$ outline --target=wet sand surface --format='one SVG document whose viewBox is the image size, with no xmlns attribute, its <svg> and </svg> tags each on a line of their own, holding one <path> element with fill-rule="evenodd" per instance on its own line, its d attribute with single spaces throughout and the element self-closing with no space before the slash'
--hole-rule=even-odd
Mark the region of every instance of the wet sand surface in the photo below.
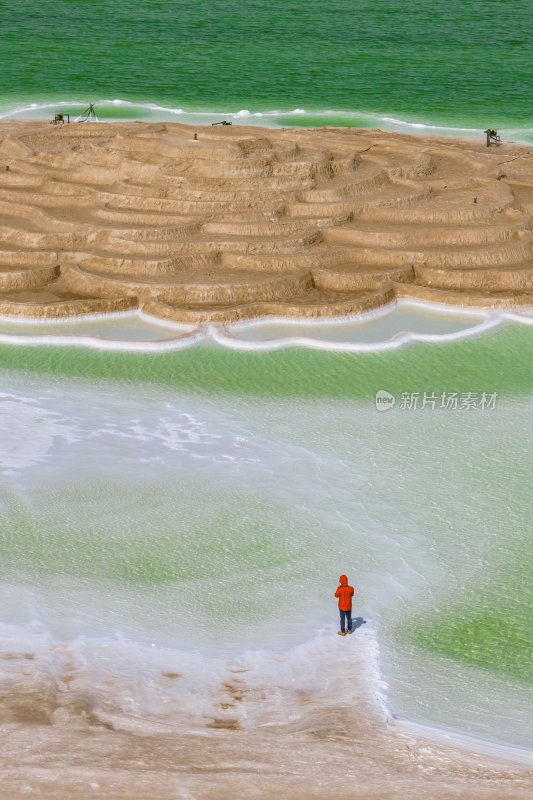
<svg viewBox="0 0 533 800">
<path fill-rule="evenodd" d="M 258 685 L 243 665 L 232 665 L 220 685 L 203 686 L 201 673 L 198 677 L 198 693 L 212 697 L 212 705 L 194 725 L 185 713 L 181 721 L 169 713 L 153 714 L 151 718 L 125 710 L 120 701 L 120 678 L 102 675 L 99 682 L 84 680 L 83 667 L 71 668 L 67 675 L 55 675 L 31 653 L 4 654 L 0 702 L 1 798 L 21 797 L 30 794 L 52 800 L 68 800 L 97 796 L 120 799 L 150 797 L 154 800 L 252 797 L 311 798 L 421 798 L 479 800 L 486 798 L 530 799 L 533 787 L 533 764 L 522 764 L 438 741 L 392 720 L 381 705 L 369 653 L 370 640 L 364 637 L 339 642 L 332 631 L 331 649 L 316 658 L 324 689 L 310 692 L 305 682 L 284 684 L 277 673 Z M 176 685 L 183 678 L 179 673 L 164 672 L 161 678 Z"/>
<path fill-rule="evenodd" d="M 2 798 L 20 797 L 30 793 L 55 800 L 101 796 L 108 798 L 151 798 L 165 800 L 169 798 L 233 798 L 238 797 L 329 798 L 461 798 L 475 800 L 485 798 L 531 798 L 533 783 L 533 770 L 485 756 L 479 756 L 436 745 L 414 736 L 394 732 L 394 725 L 385 728 L 345 719 L 341 710 L 329 716 L 319 715 L 312 729 L 305 732 L 289 728 L 269 731 L 268 734 L 222 730 L 205 735 L 161 734 L 139 735 L 80 725 L 77 730 L 63 724 L 4 726 L 2 732 Z"/>
<path fill-rule="evenodd" d="M 46 122 L 0 122 L 0 314 L 50 318 L 139 307 L 158 318 L 188 323 L 225 322 L 262 316 L 312 317 L 356 313 L 384 305 L 399 296 L 463 306 L 501 308 L 533 306 L 533 156 L 527 147 L 508 143 L 488 149 L 483 141 L 418 137 L 361 129 L 270 130 L 229 126 L 198 128 L 168 123 L 131 123 L 50 125 Z"/>
</svg>

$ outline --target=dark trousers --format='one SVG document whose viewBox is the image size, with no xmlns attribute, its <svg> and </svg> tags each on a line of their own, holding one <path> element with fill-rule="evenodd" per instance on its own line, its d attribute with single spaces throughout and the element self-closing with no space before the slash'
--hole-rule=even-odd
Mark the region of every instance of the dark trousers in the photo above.
<svg viewBox="0 0 533 800">
<path fill-rule="evenodd" d="M 347 627 L 348 631 L 352 631 L 352 619 L 351 610 L 346 611 L 339 609 L 340 615 L 340 627 L 343 634 L 345 631 L 345 622 L 347 622 Z"/>
</svg>

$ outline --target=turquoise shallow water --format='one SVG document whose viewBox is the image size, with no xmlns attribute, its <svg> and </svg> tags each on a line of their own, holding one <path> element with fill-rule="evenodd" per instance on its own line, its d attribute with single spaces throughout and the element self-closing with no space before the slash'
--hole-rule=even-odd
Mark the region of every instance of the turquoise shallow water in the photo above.
<svg viewBox="0 0 533 800">
<path fill-rule="evenodd" d="M 396 713 L 498 741 L 527 745 L 533 734 L 529 712 L 533 691 L 533 662 L 530 517 L 531 429 L 533 378 L 530 362 L 533 328 L 510 325 L 479 338 L 440 345 L 416 344 L 392 353 L 350 354 L 293 349 L 270 353 L 241 353 L 205 346 L 177 353 L 146 355 L 52 348 L 0 348 L 2 387 L 0 398 L 0 515 L 2 624 L 29 649 L 28 631 L 46 632 L 52 641 L 105 640 L 107 670 L 119 669 L 120 655 L 109 650 L 142 643 L 165 649 L 177 673 L 192 652 L 209 659 L 304 644 L 337 617 L 332 593 L 338 573 L 348 571 L 357 587 L 356 611 L 377 634 L 388 700 Z M 476 408 L 402 408 L 403 393 L 475 395 Z M 382 388 L 398 398 L 395 408 L 385 413 L 376 410 L 375 393 Z M 480 406 L 482 392 L 497 395 L 494 409 Z M 134 669 L 142 676 L 144 655 Z"/>
<path fill-rule="evenodd" d="M 132 6 L 128 0 L 106 0 L 102 2 L 58 0 L 23 0 L 0 5 L 3 55 L 1 101 L 4 113 L 28 104 L 67 101 L 78 114 L 89 101 L 128 101 L 143 105 L 132 109 L 122 105 L 99 106 L 103 118 L 161 117 L 149 104 L 190 112 L 207 111 L 229 114 L 245 109 L 252 114 L 278 111 L 271 124 L 354 124 L 363 126 L 398 127 L 397 121 L 464 129 L 503 128 L 511 139 L 529 140 L 533 126 L 527 99 L 531 82 L 532 10 L 528 0 L 439 0 L 333 1 L 328 3 L 269 0 L 248 0 L 244 2 L 146 2 Z M 285 115 L 298 108 L 308 114 Z M 269 125 L 269 116 L 254 120 Z M 170 118 L 188 120 L 171 113 Z"/>
</svg>

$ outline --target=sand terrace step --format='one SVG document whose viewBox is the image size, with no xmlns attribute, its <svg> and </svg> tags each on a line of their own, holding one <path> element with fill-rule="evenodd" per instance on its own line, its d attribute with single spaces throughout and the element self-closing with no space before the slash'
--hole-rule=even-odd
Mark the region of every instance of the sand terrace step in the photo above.
<svg viewBox="0 0 533 800">
<path fill-rule="evenodd" d="M 383 190 L 371 193 L 363 198 L 346 201 L 316 202 L 296 202 L 288 205 L 286 211 L 287 216 L 295 217 L 304 216 L 310 217 L 314 215 L 323 216 L 334 214 L 364 214 L 370 209 L 377 207 L 401 206 L 423 201 L 429 197 L 429 187 L 416 188 L 398 184 L 386 185 Z"/>
<path fill-rule="evenodd" d="M 311 269 L 315 287 L 320 290 L 342 292 L 350 291 L 377 290 L 385 283 L 392 281 L 404 283 L 411 283 L 414 279 L 414 268 L 410 266 L 404 268 L 392 270 L 384 268 L 377 270 L 354 270 L 351 265 L 340 265 L 338 267 L 325 269 L 315 267 Z"/>
<path fill-rule="evenodd" d="M 203 254 L 186 255 L 152 260 L 141 258 L 127 258 L 112 256 L 105 256 L 89 253 L 63 253 L 61 263 L 78 265 L 82 270 L 100 275 L 117 274 L 126 276 L 131 275 L 138 275 L 158 277 L 175 274 L 180 271 L 193 268 L 202 271 L 208 271 L 217 267 L 221 262 L 221 255 L 217 252 L 211 252 Z"/>
<path fill-rule="evenodd" d="M 302 248 L 306 248 L 318 242 L 321 234 L 317 231 L 313 231 L 306 235 L 279 237 L 255 237 L 251 242 L 244 238 L 227 236 L 219 238 L 213 235 L 208 238 L 179 238 L 165 237 L 163 231 L 158 238 L 149 238 L 150 231 L 147 235 L 141 235 L 135 230 L 131 236 L 125 230 L 121 236 L 107 235 L 100 232 L 90 239 L 101 246 L 105 245 L 114 250 L 118 249 L 125 255 L 140 255 L 145 254 L 151 257 L 168 257 L 188 253 L 206 253 L 228 251 L 239 253 L 274 254 L 290 254 Z M 74 249 L 65 245 L 62 249 Z"/>
<path fill-rule="evenodd" d="M 221 304 L 213 304 L 209 306 L 198 306 L 192 305 L 182 306 L 174 305 L 151 298 L 143 303 L 143 310 L 152 315 L 175 321 L 196 324 L 204 324 L 210 322 L 234 322 L 247 319 L 270 316 L 319 318 L 325 316 L 355 314 L 377 308 L 392 301 L 396 295 L 394 286 L 390 285 L 377 292 L 365 291 L 355 293 L 325 292 L 314 289 L 287 302 L 265 301 L 235 305 Z"/>
<path fill-rule="evenodd" d="M 60 209 L 85 208 L 90 201 L 91 195 L 89 190 L 80 196 L 55 193 L 39 192 L 31 191 L 21 187 L 17 189 L 0 189 L 0 201 L 16 205 L 21 205 L 30 207 L 35 205 L 45 208 Z"/>
<path fill-rule="evenodd" d="M 159 228 L 172 226 L 176 228 L 181 226 L 186 227 L 191 225 L 191 220 L 189 215 L 180 215 L 159 211 L 156 213 L 152 213 L 130 209 L 118 210 L 107 208 L 96 208 L 90 212 L 91 218 L 96 218 L 109 223 L 117 223 L 121 226 L 150 226 L 155 228 Z"/>
<path fill-rule="evenodd" d="M 3 268 L 30 268 L 56 266 L 58 262 L 57 254 L 52 252 L 38 252 L 30 250 L 27 251 L 19 250 L 0 249 L 0 266 Z"/>
<path fill-rule="evenodd" d="M 379 165 L 366 163 L 353 173 L 339 175 L 329 180 L 325 185 L 319 184 L 313 189 L 301 192 L 300 199 L 306 202 L 327 202 L 357 197 L 366 192 L 374 191 L 390 183 L 390 179 L 386 170 Z"/>
<path fill-rule="evenodd" d="M 503 265 L 531 259 L 533 252 L 533 239 L 529 233 L 527 239 L 511 240 L 502 244 L 483 247 L 467 247 L 451 246 L 446 249 L 429 248 L 419 249 L 402 249 L 370 247 L 350 247 L 346 252 L 346 261 L 359 264 L 397 266 L 408 263 L 423 263 L 429 266 L 454 268 L 459 267 L 492 266 Z M 329 230 L 323 231 L 326 244 Z"/>
<path fill-rule="evenodd" d="M 73 265 L 63 265 L 62 276 L 69 286 L 79 291 L 83 290 L 106 296 L 115 296 L 119 288 L 123 294 L 133 294 L 142 299 L 157 297 L 166 302 L 183 303 L 227 302 L 231 303 L 248 302 L 261 299 L 272 300 L 280 300 L 300 294 L 314 286 L 310 272 L 302 272 L 288 276 L 250 273 L 246 274 L 242 273 L 223 282 L 220 276 L 191 272 L 187 275 L 165 276 L 165 281 L 147 280 L 147 276 L 142 276 L 143 280 L 121 274 L 109 275 L 101 275 L 91 274 Z"/>
<path fill-rule="evenodd" d="M 495 291 L 524 291 L 533 292 L 533 260 L 525 264 L 515 264 L 495 269 L 481 267 L 474 269 L 439 269 L 422 266 L 415 266 L 415 283 L 441 289 Z"/>
<path fill-rule="evenodd" d="M 533 222 L 530 217 L 522 216 L 518 221 L 506 223 L 502 220 L 495 221 L 493 225 L 482 224 L 468 227 L 437 225 L 422 226 L 408 223 L 394 226 L 386 225 L 377 226 L 359 219 L 341 226 L 330 225 L 324 233 L 325 240 L 330 243 L 359 246 L 372 246 L 396 248 L 411 248 L 418 245 L 424 247 L 490 245 L 526 237 L 533 226 Z"/>
<path fill-rule="evenodd" d="M 455 290 L 437 288 L 413 284 L 407 285 L 395 282 L 394 289 L 398 297 L 404 297 L 453 306 L 487 308 L 513 308 L 520 307 L 529 308 L 533 307 L 533 292 L 527 290 L 505 291 L 484 291 L 475 289 Z"/>
<path fill-rule="evenodd" d="M 13 269 L 2 265 L 0 268 L 0 289 L 15 290 L 39 286 L 43 286 L 59 277 L 60 271 L 59 265 L 54 266 L 36 267 L 28 266 L 24 268 Z"/>
<path fill-rule="evenodd" d="M 230 196 L 226 197 L 226 192 L 239 192 L 249 195 L 257 195 L 259 187 L 259 194 L 266 190 L 285 192 L 299 191 L 315 185 L 316 181 L 311 175 L 304 177 L 297 176 L 267 175 L 262 176 L 260 187 L 254 186 L 247 176 L 217 176 L 209 175 L 190 178 L 186 173 L 182 176 L 175 176 L 169 188 L 170 194 L 178 196 L 182 193 L 192 192 L 191 194 L 209 192 L 219 194 L 220 198 L 229 200 L 236 199 Z"/>
<path fill-rule="evenodd" d="M 269 236 L 289 236 L 295 234 L 302 233 L 310 228 L 308 220 L 280 219 L 271 219 L 266 218 L 258 220 L 226 221 L 217 220 L 204 223 L 201 229 L 207 233 L 211 233 L 223 235 L 226 234 L 239 237 L 246 236 L 260 237 Z"/>
<path fill-rule="evenodd" d="M 300 269 L 309 269 L 313 266 L 322 265 L 325 260 L 324 253 L 315 248 L 304 251 L 283 253 L 265 253 L 247 252 L 243 253 L 229 250 L 220 252 L 221 266 L 230 268 L 234 270 L 251 270 L 255 272 L 290 272 Z"/>
<path fill-rule="evenodd" d="M 54 319 L 89 314 L 105 314 L 137 308 L 137 299 L 133 297 L 95 298 L 84 296 L 70 296 L 66 293 L 62 294 L 44 291 L 41 295 L 38 289 L 32 288 L 31 292 L 25 291 L 2 294 L 0 298 L 0 315 L 4 316 Z"/>
</svg>

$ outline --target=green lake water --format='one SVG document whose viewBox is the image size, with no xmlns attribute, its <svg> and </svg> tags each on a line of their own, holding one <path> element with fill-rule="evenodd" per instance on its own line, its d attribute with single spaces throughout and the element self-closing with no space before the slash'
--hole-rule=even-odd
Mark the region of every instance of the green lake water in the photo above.
<svg viewBox="0 0 533 800">
<path fill-rule="evenodd" d="M 530 362 L 533 328 L 509 325 L 478 338 L 443 344 L 414 344 L 394 352 L 344 354 L 291 348 L 272 353 L 234 352 L 206 345 L 175 353 L 147 355 L 46 347 L 0 347 L 2 444 L 1 537 L 2 557 L 0 593 L 6 624 L 22 626 L 40 623 L 57 639 L 115 635 L 208 653 L 236 653 L 245 648 L 280 648 L 304 641 L 336 619 L 330 591 L 340 571 L 348 571 L 357 586 L 356 609 L 377 632 L 388 700 L 396 713 L 495 740 L 525 745 L 531 734 L 526 708 L 533 694 L 532 582 L 533 548 L 528 528 L 531 515 L 533 373 Z M 437 396 L 453 393 L 476 398 L 471 409 L 402 407 L 402 395 Z M 382 388 L 398 401 L 389 412 L 376 411 L 375 393 Z M 480 406 L 482 393 L 495 397 L 494 408 Z"/>
<path fill-rule="evenodd" d="M 275 116 L 255 119 L 256 124 L 315 125 L 331 124 L 394 127 L 394 120 L 453 129 L 503 128 L 509 136 L 527 142 L 532 136 L 531 112 L 527 102 L 531 80 L 532 12 L 529 0 L 429 0 L 350 0 L 343 2 L 255 0 L 239 3 L 224 0 L 188 2 L 184 0 L 155 0 L 134 4 L 126 0 L 104 0 L 96 4 L 88 0 L 19 0 L 0 3 L 2 47 L 2 84 L 0 100 L 5 112 L 32 104 L 70 102 L 77 114 L 91 101 L 127 101 L 137 104 L 135 109 L 119 104 L 99 107 L 102 118 L 143 117 L 149 119 L 162 115 L 153 106 L 189 112 L 237 113 L 241 110 L 263 114 L 276 111 Z M 297 108 L 307 114 L 287 116 Z"/>
</svg>

